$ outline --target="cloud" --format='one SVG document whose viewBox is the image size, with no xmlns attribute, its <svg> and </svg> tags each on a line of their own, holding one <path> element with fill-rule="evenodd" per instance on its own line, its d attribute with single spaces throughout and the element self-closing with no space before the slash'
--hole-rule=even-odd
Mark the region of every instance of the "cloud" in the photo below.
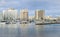
<svg viewBox="0 0 60 37">
<path fill-rule="evenodd" d="M 40 0 L 3 0 L 2 2 L 3 2 L 2 5 L 1 5 L 2 7 L 13 7 L 13 6 L 15 7 L 16 6 L 16 7 L 20 7 L 20 8 L 37 9 L 41 8 L 41 9 L 44 8 L 44 4 Z M 5 2 L 5 3 L 4 3 Z M 40 2 L 41 2 L 41 3 Z M 1 4 L 1 3 L 0 4 Z M 41 3 L 42 3 L 42 4 Z"/>
<path fill-rule="evenodd" d="M 4 1 L 0 1 L 0 6 L 4 6 L 6 2 Z"/>
<path fill-rule="evenodd" d="M 45 7 L 43 7 L 45 10 L 45 14 L 48 15 L 57 16 L 55 15 L 60 15 L 60 0 L 45 0 L 41 2 L 46 2 L 45 6 L 46 5 Z"/>
<path fill-rule="evenodd" d="M 10 1 L 1 0 L 0 2 L 0 6 L 12 5 L 12 4 L 15 5 L 19 4 L 19 1 L 12 1 L 8 0 Z"/>
<path fill-rule="evenodd" d="M 57 11 L 59 14 L 60 10 L 59 12 L 60 8 L 60 0 L 0 0 L 0 9 L 1 7 L 0 11 L 1 11 L 6 8 L 12 7 L 13 8 L 17 8 L 19 10 L 23 8 L 28 8 L 30 13 L 28 14 L 32 15 L 30 14 L 34 15 L 34 10 L 39 9 L 45 9 L 46 13 L 46 15 L 52 14 L 50 15 L 52 15 L 56 13 L 58 16 Z"/>
</svg>

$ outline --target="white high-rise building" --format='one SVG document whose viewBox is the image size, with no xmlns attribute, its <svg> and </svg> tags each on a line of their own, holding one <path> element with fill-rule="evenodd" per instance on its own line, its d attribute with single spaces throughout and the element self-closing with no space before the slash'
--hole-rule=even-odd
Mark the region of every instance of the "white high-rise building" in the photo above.
<svg viewBox="0 0 60 37">
<path fill-rule="evenodd" d="M 0 15 L 0 21 L 3 21 L 3 16 L 1 12 Z"/>
<path fill-rule="evenodd" d="M 3 10 L 3 16 L 4 20 L 16 20 L 17 18 L 17 12 L 19 12 L 15 9 L 13 8 L 9 8 L 5 10 Z"/>
</svg>

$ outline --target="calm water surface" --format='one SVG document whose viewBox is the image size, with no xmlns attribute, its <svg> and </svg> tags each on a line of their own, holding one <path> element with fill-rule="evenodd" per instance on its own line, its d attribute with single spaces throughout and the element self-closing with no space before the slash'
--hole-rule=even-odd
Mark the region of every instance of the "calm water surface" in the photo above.
<svg viewBox="0 0 60 37">
<path fill-rule="evenodd" d="M 60 37 L 60 24 L 56 24 L 46 25 L 36 25 L 33 23 L 29 24 L 8 24 L 10 25 L 6 24 L 0 24 L 0 37 Z"/>
</svg>

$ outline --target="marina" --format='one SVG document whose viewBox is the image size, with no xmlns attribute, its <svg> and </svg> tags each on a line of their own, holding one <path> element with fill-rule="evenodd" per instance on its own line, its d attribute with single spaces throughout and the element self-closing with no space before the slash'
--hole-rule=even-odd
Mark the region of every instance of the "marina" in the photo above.
<svg viewBox="0 0 60 37">
<path fill-rule="evenodd" d="M 0 37 L 60 37 L 60 0 L 0 0 Z"/>
<path fill-rule="evenodd" d="M 18 21 L 14 22 L 0 22 L 0 24 L 24 24 L 35 23 L 37 25 L 46 25 L 50 24 L 48 25 L 53 24 L 60 24 L 60 21 Z"/>
</svg>

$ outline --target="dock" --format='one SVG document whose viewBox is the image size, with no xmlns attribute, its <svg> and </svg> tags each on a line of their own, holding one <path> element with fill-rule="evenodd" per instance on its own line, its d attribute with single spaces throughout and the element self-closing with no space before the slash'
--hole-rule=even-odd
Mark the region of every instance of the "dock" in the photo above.
<svg viewBox="0 0 60 37">
<path fill-rule="evenodd" d="M 60 24 L 60 22 L 35 22 L 36 25 L 45 25 L 56 24 Z"/>
</svg>

